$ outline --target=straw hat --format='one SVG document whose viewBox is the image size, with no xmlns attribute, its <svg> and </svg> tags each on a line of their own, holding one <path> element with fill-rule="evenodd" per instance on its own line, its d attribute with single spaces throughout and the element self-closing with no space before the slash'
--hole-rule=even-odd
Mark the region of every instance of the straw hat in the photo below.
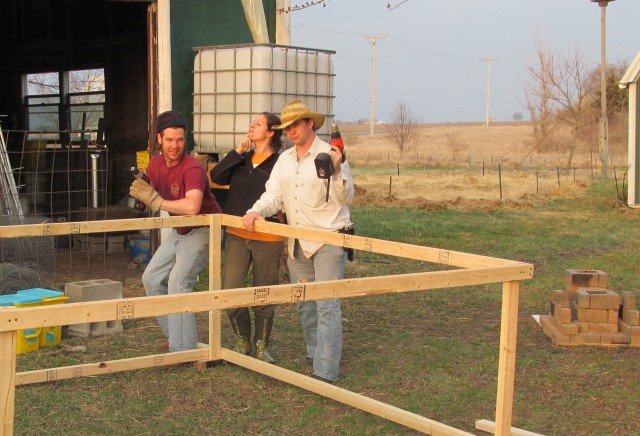
<svg viewBox="0 0 640 436">
<path fill-rule="evenodd" d="M 287 127 L 301 119 L 310 118 L 314 120 L 313 130 L 316 131 L 324 124 L 325 116 L 319 113 L 311 112 L 303 102 L 299 100 L 293 100 L 284 106 L 281 116 L 281 125 L 273 125 L 272 129 L 283 129 Z"/>
</svg>

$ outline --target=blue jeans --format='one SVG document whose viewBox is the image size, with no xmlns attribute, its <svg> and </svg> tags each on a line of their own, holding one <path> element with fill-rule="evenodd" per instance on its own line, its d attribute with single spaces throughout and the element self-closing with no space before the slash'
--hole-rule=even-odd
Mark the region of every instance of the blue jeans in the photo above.
<svg viewBox="0 0 640 436">
<path fill-rule="evenodd" d="M 339 366 L 341 358 L 343 337 L 342 332 L 341 306 L 338 299 L 323 300 L 298 303 L 297 307 L 300 317 L 307 349 L 307 356 L 313 359 L 314 374 L 323 378 L 333 381 L 338 381 Z M 294 258 L 288 256 L 288 265 L 292 283 L 332 280 L 343 279 L 346 260 L 346 254 L 341 246 L 324 245 L 309 258 L 305 258 L 296 240 L 294 251 Z"/>
<path fill-rule="evenodd" d="M 146 295 L 151 296 L 188 293 L 192 291 L 200 271 L 204 268 L 208 261 L 209 241 L 209 229 L 205 227 L 195 229 L 185 235 L 179 235 L 173 228 L 165 241 L 161 244 L 143 273 L 142 278 L 145 289 Z M 183 351 L 197 348 L 197 334 L 195 313 L 184 313 L 158 317 L 157 318 L 163 333 L 169 339 L 169 351 Z"/>
</svg>

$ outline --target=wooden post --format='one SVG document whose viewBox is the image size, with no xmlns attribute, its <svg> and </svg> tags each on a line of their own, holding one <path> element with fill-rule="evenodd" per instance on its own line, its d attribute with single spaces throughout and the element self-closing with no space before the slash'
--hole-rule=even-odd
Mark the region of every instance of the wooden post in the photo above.
<svg viewBox="0 0 640 436">
<path fill-rule="evenodd" d="M 221 263 L 222 259 L 221 248 L 221 232 L 222 230 L 220 214 L 212 214 L 210 217 L 210 249 L 209 272 L 209 291 L 222 289 L 221 276 Z M 220 310 L 213 310 L 209 312 L 209 332 L 210 360 L 221 360 L 221 317 Z"/>
<path fill-rule="evenodd" d="M 14 421 L 15 393 L 16 348 L 16 331 L 8 331 L 6 332 L 0 332 L 0 436 L 8 436 L 13 435 Z"/>
<path fill-rule="evenodd" d="M 539 191 L 539 173 L 540 172 L 536 171 L 536 192 L 538 195 Z"/>
<path fill-rule="evenodd" d="M 501 200 L 503 199 L 502 186 L 501 168 L 501 163 L 499 163 L 498 166 L 499 183 L 500 199 Z"/>
<path fill-rule="evenodd" d="M 390 176 L 389 185 L 389 191 L 388 195 L 389 197 L 391 196 L 392 188 L 392 176 Z"/>
<path fill-rule="evenodd" d="M 558 165 L 556 168 L 557 176 L 558 186 L 560 186 L 560 173 Z"/>
<path fill-rule="evenodd" d="M 496 426 L 495 435 L 509 435 L 511 431 L 515 373 L 516 349 L 518 314 L 519 291 L 520 281 L 503 282 L 500 343 L 499 348 L 499 361 L 496 406 Z"/>
</svg>

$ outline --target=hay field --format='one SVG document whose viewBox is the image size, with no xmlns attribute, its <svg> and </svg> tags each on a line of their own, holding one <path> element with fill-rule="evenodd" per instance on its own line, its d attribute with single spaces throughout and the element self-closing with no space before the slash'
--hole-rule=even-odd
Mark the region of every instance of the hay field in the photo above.
<svg viewBox="0 0 640 436">
<path fill-rule="evenodd" d="M 568 141 L 566 132 L 559 131 L 554 139 L 558 145 L 555 152 L 541 152 L 535 148 L 532 127 L 530 123 L 503 123 L 485 127 L 479 124 L 455 124 L 421 125 L 417 140 L 402 153 L 384 136 L 385 125 L 376 125 L 374 136 L 369 136 L 368 125 L 345 124 L 340 126 L 358 193 L 355 203 L 442 209 L 492 209 L 498 207 L 526 207 L 550 198 L 564 198 L 580 196 L 589 185 L 593 177 L 598 177 L 601 171 L 597 150 L 597 137 L 584 139 L 575 153 L 571 170 L 566 171 L 567 152 L 561 149 Z M 614 177 L 613 166 L 619 179 L 626 166 L 626 154 L 621 144 L 611 144 L 609 176 Z"/>
</svg>

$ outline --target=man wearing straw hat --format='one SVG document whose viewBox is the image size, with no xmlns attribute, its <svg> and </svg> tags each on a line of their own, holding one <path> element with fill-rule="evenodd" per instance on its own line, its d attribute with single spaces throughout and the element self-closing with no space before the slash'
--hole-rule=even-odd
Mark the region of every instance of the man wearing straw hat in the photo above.
<svg viewBox="0 0 640 436">
<path fill-rule="evenodd" d="M 246 229 L 253 232 L 255 220 L 271 216 L 281 209 L 286 212 L 289 224 L 333 231 L 341 231 L 352 227 L 348 205 L 354 197 L 354 188 L 349 166 L 346 162 L 342 163 L 342 153 L 340 149 L 321 140 L 315 133 L 324 123 L 324 115 L 310 111 L 301 100 L 290 101 L 283 109 L 280 124 L 272 129 L 282 129 L 294 146 L 283 152 L 276 163 L 266 184 L 266 190 L 247 212 L 243 219 Z M 297 303 L 307 349 L 307 361 L 313 364 L 313 376 L 327 382 L 337 382 L 342 349 L 342 325 L 340 301 L 335 299 Z M 347 256 L 343 248 L 304 240 L 288 238 L 288 265 L 292 283 L 343 279 Z M 319 153 L 330 154 L 333 173 L 328 181 L 317 177 L 314 160 Z M 327 197 L 327 183 L 329 183 L 329 193 Z"/>
</svg>

